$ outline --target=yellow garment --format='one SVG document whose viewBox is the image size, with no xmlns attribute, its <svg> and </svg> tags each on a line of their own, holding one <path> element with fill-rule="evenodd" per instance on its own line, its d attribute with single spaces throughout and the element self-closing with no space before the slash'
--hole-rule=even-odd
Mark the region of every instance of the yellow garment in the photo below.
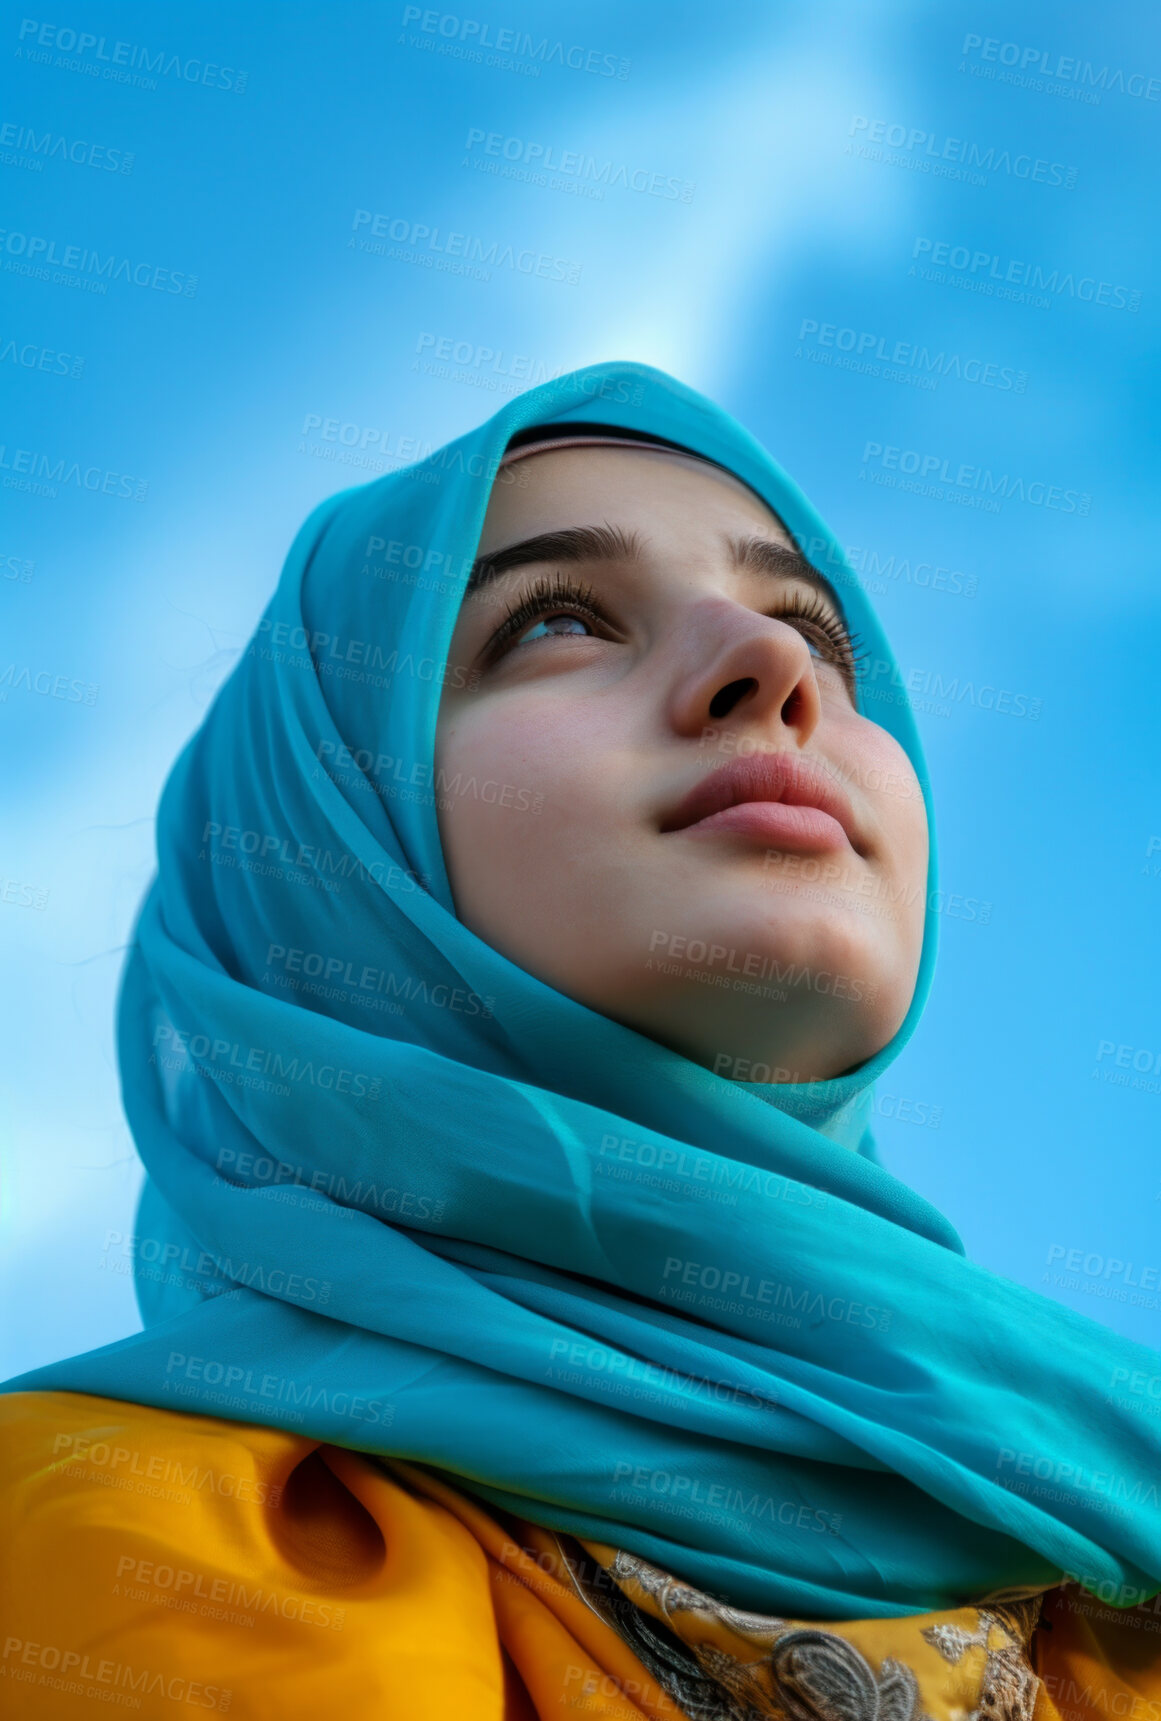
<svg viewBox="0 0 1161 1721">
<path fill-rule="evenodd" d="M 495 1516 L 415 1465 L 372 1459 L 290 1433 L 68 1393 L 0 1395 L 0 1713 L 33 1720 L 84 1715 L 92 1704 L 160 1719 L 208 1709 L 248 1721 L 550 1721 L 679 1721 L 690 1712 L 668 1692 L 693 1689 L 665 1658 L 667 1640 L 705 1683 L 703 1716 L 763 1715 L 810 1721 L 1047 1721 L 1161 1721 L 1161 1607 L 1117 1613 L 1076 1592 L 1055 1591 L 1027 1603 L 847 1624 L 773 1620 L 725 1608 L 631 1555 Z"/>
</svg>

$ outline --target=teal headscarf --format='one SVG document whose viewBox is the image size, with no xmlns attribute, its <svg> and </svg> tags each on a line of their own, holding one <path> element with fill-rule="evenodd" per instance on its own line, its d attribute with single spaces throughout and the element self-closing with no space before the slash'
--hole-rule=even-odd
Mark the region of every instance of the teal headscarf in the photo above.
<svg viewBox="0 0 1161 1721">
<path fill-rule="evenodd" d="M 432 747 L 450 637 L 499 462 L 512 435 L 531 426 L 599 423 L 672 441 L 729 469 L 759 494 L 840 583 L 848 618 L 880 667 L 895 660 L 838 544 L 786 474 L 725 412 L 658 370 L 618 362 L 577 372 L 519 396 L 481 427 L 414 466 L 328 498 L 302 526 L 259 630 L 167 781 L 158 818 L 158 866 L 123 982 L 118 1029 L 125 1108 L 148 1175 L 133 1246 L 145 1332 L 9 1382 L 7 1390 L 64 1389 L 287 1428 L 344 1446 L 431 1464 L 483 1500 L 547 1526 L 624 1547 L 743 1608 L 818 1620 L 909 1614 L 1051 1585 L 1067 1572 L 1122 1607 L 1161 1590 L 1161 1434 L 1112 1389 L 1158 1363 L 1150 1351 L 968 1261 L 948 1221 L 876 1163 L 868 1129 L 872 1085 L 913 1031 L 931 985 L 936 917 L 929 913 L 916 997 L 899 1034 L 855 1073 L 807 1087 L 735 1083 L 586 1008 L 515 966 L 456 920 L 438 835 Z M 927 771 L 903 700 L 869 711 L 906 749 L 928 797 Z M 499 796 L 513 785 L 457 783 L 453 792 Z"/>
</svg>

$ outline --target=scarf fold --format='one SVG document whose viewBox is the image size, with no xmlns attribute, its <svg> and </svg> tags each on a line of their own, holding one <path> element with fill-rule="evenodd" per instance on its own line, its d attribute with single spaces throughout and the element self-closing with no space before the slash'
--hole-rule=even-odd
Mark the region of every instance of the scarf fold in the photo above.
<svg viewBox="0 0 1161 1721">
<path fill-rule="evenodd" d="M 519 482 L 523 461 L 496 476 L 509 437 L 530 426 L 599 423 L 666 438 L 728 468 L 766 500 L 799 542 L 822 542 L 851 625 L 883 665 L 895 659 L 840 546 L 788 477 L 728 415 L 662 372 L 623 363 L 587 368 L 518 397 L 483 426 L 412 467 L 327 499 L 303 525 L 258 631 L 167 781 L 158 818 L 158 873 L 141 912 L 119 1002 L 119 1051 L 126 1113 L 148 1174 L 133 1246 L 144 1333 L 12 1380 L 5 1390 L 64 1389 L 285 1428 L 339 1445 L 434 1466 L 481 1499 L 551 1529 L 626 1549 L 739 1608 L 823 1620 L 922 1613 L 1054 1585 L 1064 1573 L 1128 1607 L 1161 1589 L 1161 1436 L 1115 1387 L 1158 1366 L 1152 1352 L 970 1262 L 947 1219 L 876 1163 L 869 1127 L 875 1082 L 916 1028 L 932 981 L 936 915 L 928 914 L 916 994 L 901 1030 L 876 1058 L 835 1081 L 773 1087 L 731 1082 L 556 992 L 483 943 L 454 917 L 435 807 L 440 793 L 497 794 L 504 785 L 439 781 L 433 766 L 435 723 L 451 634 L 493 482 Z M 927 774 L 909 708 L 879 701 L 872 714 L 908 752 L 932 816 Z"/>
</svg>

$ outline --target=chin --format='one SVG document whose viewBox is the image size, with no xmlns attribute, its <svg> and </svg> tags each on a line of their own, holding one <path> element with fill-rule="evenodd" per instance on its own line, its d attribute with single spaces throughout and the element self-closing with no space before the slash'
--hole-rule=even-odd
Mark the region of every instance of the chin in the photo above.
<svg viewBox="0 0 1161 1721">
<path fill-rule="evenodd" d="M 902 942 L 899 924 L 840 907 L 821 904 L 802 897 L 783 896 L 746 903 L 732 922 L 733 942 L 782 965 L 789 963 L 839 974 L 873 992 L 881 989 L 887 975 L 902 965 Z"/>
<path fill-rule="evenodd" d="M 853 924 L 854 915 L 819 911 L 818 905 L 786 899 L 772 917 L 768 902 L 756 909 L 752 902 L 736 915 L 674 917 L 688 930 L 680 934 L 653 934 L 649 965 L 621 971 L 586 989 L 596 1008 L 722 1073 L 731 1074 L 722 1060 L 750 1061 L 780 1068 L 779 1080 L 822 1080 L 865 1061 L 885 1045 L 903 1019 L 914 983 L 913 961 L 901 951 L 897 927 Z"/>
</svg>

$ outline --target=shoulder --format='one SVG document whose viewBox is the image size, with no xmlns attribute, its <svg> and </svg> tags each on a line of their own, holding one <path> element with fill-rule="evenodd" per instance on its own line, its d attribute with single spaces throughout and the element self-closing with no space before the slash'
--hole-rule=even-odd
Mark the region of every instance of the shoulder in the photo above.
<svg viewBox="0 0 1161 1721">
<path fill-rule="evenodd" d="M 318 1443 L 277 1430 L 172 1412 L 127 1402 L 65 1392 L 0 1393 L 0 1482 L 3 1486 L 5 1519 L 15 1509 L 42 1504 L 46 1495 L 85 1498 L 71 1483 L 124 1495 L 134 1500 L 191 1505 L 191 1491 L 237 1498 L 240 1503 L 264 1504 L 270 1489 L 285 1481 L 306 1452 Z"/>
<path fill-rule="evenodd" d="M 78 1695 L 151 1714 L 172 1712 L 173 1703 L 243 1715 L 277 1713 L 288 1720 L 351 1709 L 418 1720 L 450 1713 L 502 1715 L 503 1671 L 483 1551 L 464 1525 L 440 1504 L 414 1495 L 374 1460 L 283 1431 L 71 1393 L 0 1394 L 0 1538 L 7 1550 L 0 1600 L 4 1621 L 0 1679 L 24 1687 L 22 1715 L 74 1714 Z"/>
</svg>

